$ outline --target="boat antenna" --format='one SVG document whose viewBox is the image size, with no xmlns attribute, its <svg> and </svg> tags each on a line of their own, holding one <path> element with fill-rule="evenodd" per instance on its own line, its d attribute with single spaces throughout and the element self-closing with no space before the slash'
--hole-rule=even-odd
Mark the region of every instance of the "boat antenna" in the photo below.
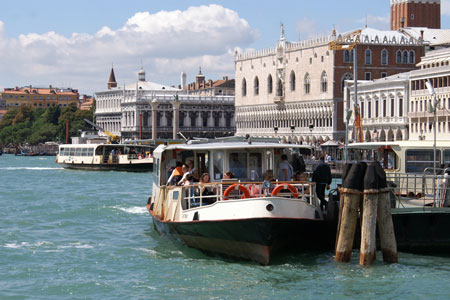
<svg viewBox="0 0 450 300">
<path fill-rule="evenodd" d="M 188 139 L 181 133 L 183 132 L 178 132 L 177 134 L 182 137 L 182 138 L 185 142 L 186 144 L 188 141 Z"/>
</svg>

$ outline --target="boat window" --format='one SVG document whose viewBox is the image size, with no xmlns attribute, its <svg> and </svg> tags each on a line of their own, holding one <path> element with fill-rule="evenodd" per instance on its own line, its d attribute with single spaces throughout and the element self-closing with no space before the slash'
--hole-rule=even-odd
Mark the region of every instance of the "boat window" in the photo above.
<svg viewBox="0 0 450 300">
<path fill-rule="evenodd" d="M 179 191 L 173 191 L 172 198 L 175 202 L 176 201 L 179 199 Z"/>
<path fill-rule="evenodd" d="M 159 186 L 160 184 L 159 180 L 160 174 L 160 159 L 156 159 L 156 163 L 154 167 L 154 170 L 157 171 L 153 173 L 153 181 L 154 185 Z"/>
<path fill-rule="evenodd" d="M 70 156 L 74 156 L 75 154 L 75 148 L 70 148 L 69 156 L 70 154 Z"/>
<path fill-rule="evenodd" d="M 247 155 L 245 152 L 241 153 L 237 152 L 231 152 L 229 155 L 229 165 L 230 171 L 234 174 L 236 178 L 247 178 Z"/>
<path fill-rule="evenodd" d="M 103 148 L 102 147 L 98 147 L 95 152 L 97 156 L 98 155 L 103 155 Z"/>
<path fill-rule="evenodd" d="M 224 168 L 224 156 L 223 151 L 216 151 L 218 152 L 213 152 L 213 180 L 220 180 L 223 178 Z"/>
<path fill-rule="evenodd" d="M 419 150 L 406 150 L 406 161 L 405 159 L 406 166 L 406 173 L 423 173 L 426 168 L 433 168 L 433 150 L 431 149 L 429 150 L 421 149 Z M 436 150 L 436 156 L 438 165 L 439 167 L 440 150 Z"/>
<path fill-rule="evenodd" d="M 65 149 L 66 148 L 60 148 L 60 152 L 59 150 L 60 155 L 64 155 Z"/>
<path fill-rule="evenodd" d="M 94 150 L 93 148 L 89 148 L 88 150 L 88 154 L 86 155 L 90 156 L 93 156 Z"/>
<path fill-rule="evenodd" d="M 444 150 L 444 164 L 450 164 L 450 150 Z"/>
<path fill-rule="evenodd" d="M 273 170 L 273 152 L 271 151 L 267 151 L 266 156 L 266 167 L 267 171 L 269 169 Z"/>
<path fill-rule="evenodd" d="M 75 152 L 75 156 L 81 156 L 82 148 L 76 148 Z"/>
<path fill-rule="evenodd" d="M 250 153 L 249 158 L 250 180 L 256 180 L 261 181 L 262 179 L 262 154 L 260 153 Z"/>
<path fill-rule="evenodd" d="M 82 151 L 82 156 L 87 156 L 88 154 L 88 148 L 83 148 Z"/>
</svg>

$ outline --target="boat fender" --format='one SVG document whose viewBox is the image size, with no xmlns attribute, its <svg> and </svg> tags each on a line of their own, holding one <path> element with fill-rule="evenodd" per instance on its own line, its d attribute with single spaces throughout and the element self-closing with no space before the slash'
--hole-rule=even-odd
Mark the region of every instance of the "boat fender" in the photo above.
<svg viewBox="0 0 450 300">
<path fill-rule="evenodd" d="M 243 185 L 239 184 L 233 184 L 230 186 L 224 191 L 223 196 L 223 200 L 229 200 L 229 198 L 228 198 L 232 191 L 235 190 L 239 189 L 244 195 L 245 196 L 241 199 L 248 198 L 250 198 L 250 193 L 247 188 Z"/>
<path fill-rule="evenodd" d="M 298 199 L 299 197 L 298 191 L 295 187 L 290 184 L 278 184 L 272 192 L 272 196 L 277 196 L 280 191 L 284 189 L 288 189 L 292 194 L 294 198 Z"/>
</svg>

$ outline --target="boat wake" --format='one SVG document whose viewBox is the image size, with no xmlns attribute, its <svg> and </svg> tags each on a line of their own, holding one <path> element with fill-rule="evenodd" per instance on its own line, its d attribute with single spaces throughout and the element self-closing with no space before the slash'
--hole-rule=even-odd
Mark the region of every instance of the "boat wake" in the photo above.
<svg viewBox="0 0 450 300">
<path fill-rule="evenodd" d="M 71 243 L 67 245 L 56 245 L 52 242 L 44 241 L 38 241 L 40 242 L 33 243 L 25 242 L 11 243 L 7 243 L 3 245 L 0 245 L 0 247 L 8 248 L 13 249 L 18 249 L 25 248 L 29 249 L 44 248 L 50 248 L 54 250 L 49 250 L 47 251 L 56 252 L 60 252 L 59 248 L 60 249 L 74 248 L 81 249 L 89 249 L 94 248 L 92 245 L 79 243 L 80 242 L 72 243 Z"/>
<path fill-rule="evenodd" d="M 40 167 L 3 167 L 5 168 L 0 168 L 0 170 L 64 170 L 64 168 L 58 168 Z"/>
<path fill-rule="evenodd" d="M 112 208 L 117 209 L 118 209 L 127 213 L 134 214 L 147 214 L 148 212 L 145 206 L 142 206 L 126 207 L 115 206 Z"/>
</svg>

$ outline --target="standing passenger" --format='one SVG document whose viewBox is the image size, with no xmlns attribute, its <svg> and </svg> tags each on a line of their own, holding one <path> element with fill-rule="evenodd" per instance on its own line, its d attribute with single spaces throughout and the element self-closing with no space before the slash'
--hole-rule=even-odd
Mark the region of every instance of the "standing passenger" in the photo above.
<svg viewBox="0 0 450 300">
<path fill-rule="evenodd" d="M 323 160 L 325 159 L 322 154 L 319 159 L 320 162 L 316 166 L 313 173 L 312 181 L 316 183 L 316 192 L 317 196 L 320 200 L 320 206 L 323 211 L 327 208 L 327 204 L 325 201 L 325 189 L 330 187 L 332 181 L 331 172 L 329 165 Z"/>
<path fill-rule="evenodd" d="M 282 156 L 281 154 L 281 159 L 279 167 L 279 173 L 278 180 L 281 181 L 290 181 L 293 175 L 293 169 L 292 167 L 287 160 L 287 155 L 283 154 Z"/>
</svg>

